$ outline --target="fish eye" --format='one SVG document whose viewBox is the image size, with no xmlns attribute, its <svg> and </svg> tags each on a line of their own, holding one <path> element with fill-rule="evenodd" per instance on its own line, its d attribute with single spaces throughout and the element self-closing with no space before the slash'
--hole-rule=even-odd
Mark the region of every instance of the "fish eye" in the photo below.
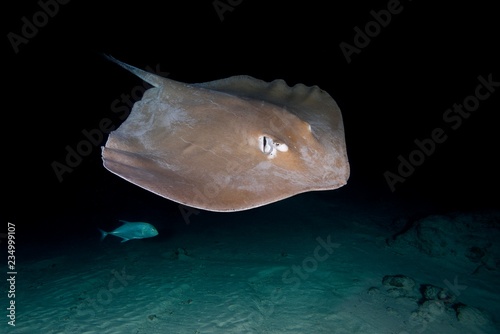
<svg viewBox="0 0 500 334">
<path fill-rule="evenodd" d="M 258 139 L 261 152 L 267 155 L 271 159 L 275 157 L 277 153 L 277 151 L 284 152 L 288 151 L 288 147 L 287 145 L 283 143 L 277 142 L 270 137 L 265 135 L 261 135 Z"/>
</svg>

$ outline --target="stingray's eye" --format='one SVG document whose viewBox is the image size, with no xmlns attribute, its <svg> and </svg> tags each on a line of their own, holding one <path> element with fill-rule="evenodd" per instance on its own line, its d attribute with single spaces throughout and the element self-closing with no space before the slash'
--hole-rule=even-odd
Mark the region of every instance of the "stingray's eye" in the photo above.
<svg viewBox="0 0 500 334">
<path fill-rule="evenodd" d="M 277 155 L 277 151 L 284 152 L 288 151 L 288 147 L 286 144 L 282 143 L 276 142 L 271 138 L 263 135 L 259 137 L 259 146 L 261 150 L 264 154 L 268 155 L 268 158 L 273 158 Z"/>
<path fill-rule="evenodd" d="M 271 138 L 264 136 L 263 135 L 262 144 L 262 149 L 264 153 L 268 154 L 272 153 L 273 148 L 273 141 Z"/>
</svg>

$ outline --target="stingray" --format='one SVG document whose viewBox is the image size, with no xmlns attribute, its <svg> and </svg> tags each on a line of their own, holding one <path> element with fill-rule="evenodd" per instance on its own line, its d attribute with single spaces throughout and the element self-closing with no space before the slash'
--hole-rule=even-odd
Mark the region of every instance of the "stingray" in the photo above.
<svg viewBox="0 0 500 334">
<path fill-rule="evenodd" d="M 339 107 L 330 95 L 316 86 L 309 87 L 299 83 L 290 88 L 282 79 L 266 82 L 247 76 L 236 76 L 208 82 L 192 84 L 182 83 L 153 74 L 114 59 L 110 59 L 153 86 L 144 92 L 142 99 L 135 103 L 128 117 L 115 131 L 111 132 L 102 153 L 105 168 L 126 180 L 160 196 L 190 207 L 221 212 L 246 210 L 279 201 L 297 194 L 311 191 L 336 189 L 346 184 L 349 176 L 349 168 L 342 117 Z"/>
</svg>

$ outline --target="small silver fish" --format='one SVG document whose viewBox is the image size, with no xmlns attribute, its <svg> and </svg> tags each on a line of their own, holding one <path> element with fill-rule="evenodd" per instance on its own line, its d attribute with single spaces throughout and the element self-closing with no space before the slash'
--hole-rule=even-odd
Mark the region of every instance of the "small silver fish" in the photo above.
<svg viewBox="0 0 500 334">
<path fill-rule="evenodd" d="M 154 226 L 148 223 L 142 222 L 129 222 L 122 220 L 118 220 L 123 223 L 123 225 L 110 232 L 103 231 L 102 229 L 98 229 L 101 233 L 101 241 L 109 234 L 122 238 L 122 243 L 132 239 L 139 239 L 153 237 L 159 234 Z"/>
</svg>

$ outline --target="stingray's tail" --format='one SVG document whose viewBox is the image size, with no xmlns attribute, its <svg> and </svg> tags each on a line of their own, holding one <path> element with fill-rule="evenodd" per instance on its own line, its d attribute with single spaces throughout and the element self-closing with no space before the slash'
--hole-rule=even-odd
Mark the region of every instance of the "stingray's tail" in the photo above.
<svg viewBox="0 0 500 334">
<path fill-rule="evenodd" d="M 101 242 L 108 234 L 108 232 L 102 231 L 104 230 L 98 228 L 98 229 L 101 233 L 101 240 L 100 238 Z"/>
<path fill-rule="evenodd" d="M 143 80 L 155 87 L 162 86 L 167 79 L 160 76 L 140 69 L 133 66 L 120 61 L 113 57 L 105 54 L 102 54 L 105 58 L 115 63 L 134 74 Z"/>
</svg>

